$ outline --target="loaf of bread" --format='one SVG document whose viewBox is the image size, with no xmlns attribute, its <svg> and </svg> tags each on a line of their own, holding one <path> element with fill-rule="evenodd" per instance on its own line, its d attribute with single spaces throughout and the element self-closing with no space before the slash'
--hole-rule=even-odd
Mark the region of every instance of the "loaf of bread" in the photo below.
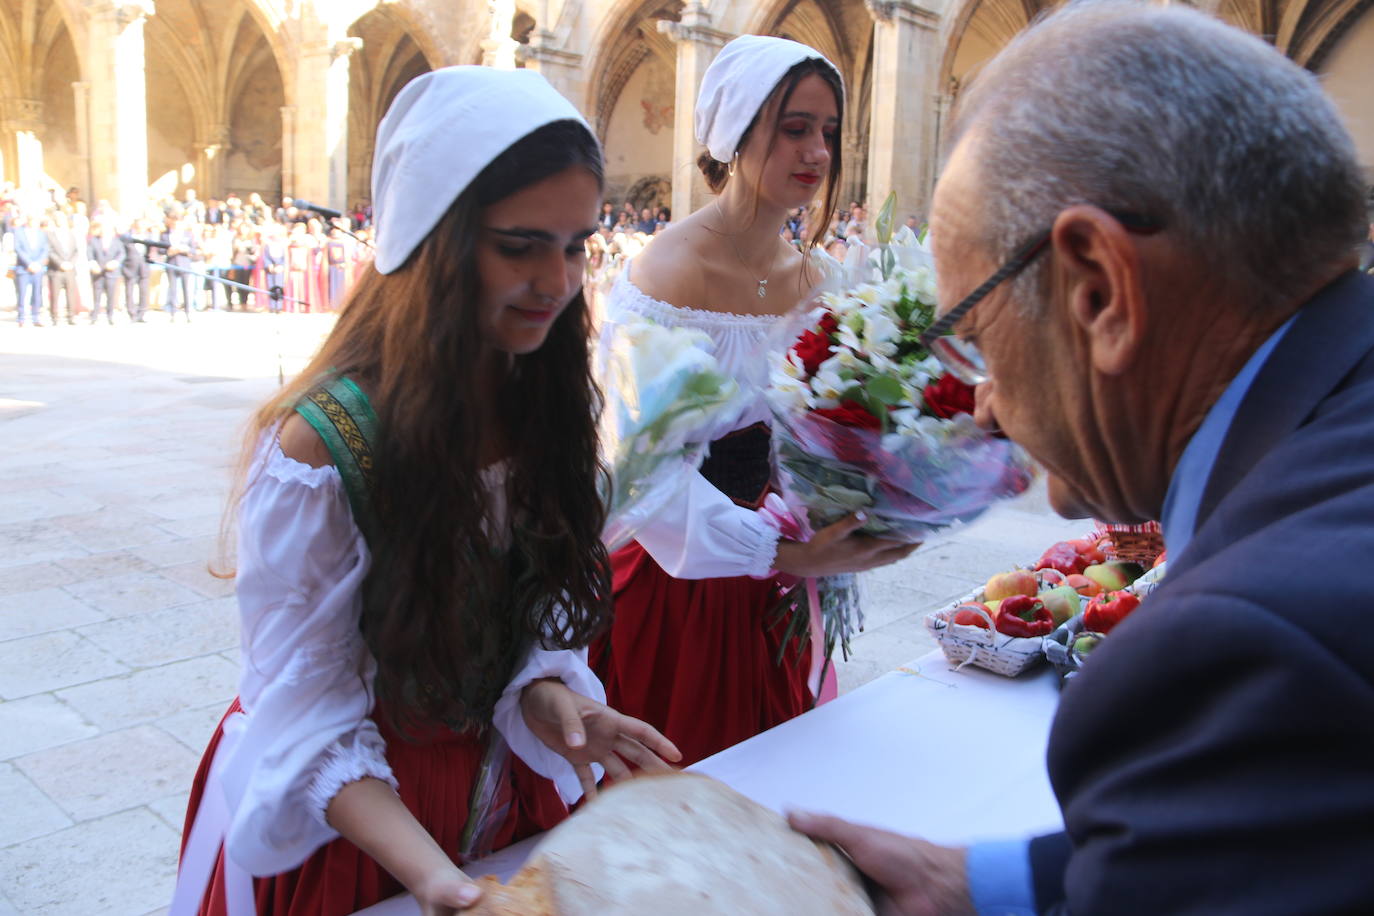
<svg viewBox="0 0 1374 916">
<path fill-rule="evenodd" d="M 481 916 L 810 916 L 873 916 L 874 908 L 850 862 L 833 849 L 792 831 L 780 816 L 714 780 L 699 775 L 678 773 L 642 777 L 612 787 L 549 833 L 537 845 L 525 867 L 506 885 L 483 878 L 484 898 L 475 912 Z"/>
</svg>

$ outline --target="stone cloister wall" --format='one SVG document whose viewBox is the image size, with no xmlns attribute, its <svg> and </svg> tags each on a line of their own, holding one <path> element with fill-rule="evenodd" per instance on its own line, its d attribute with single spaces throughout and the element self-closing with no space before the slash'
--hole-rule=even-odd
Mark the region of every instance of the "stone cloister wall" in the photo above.
<svg viewBox="0 0 1374 916">
<path fill-rule="evenodd" d="M 46 181 L 129 210 L 145 201 L 150 185 L 174 192 L 192 186 L 204 197 L 258 191 L 268 198 L 284 193 L 339 207 L 367 198 L 375 126 L 399 88 L 420 73 L 449 64 L 536 68 L 583 111 L 604 138 L 612 196 L 635 190 L 682 213 L 704 203 L 706 192 L 696 168 L 691 108 L 700 79 L 720 46 L 745 32 L 783 35 L 818 47 L 840 66 L 847 87 L 842 199 L 874 202 L 896 189 L 904 212 L 922 214 L 936 171 L 942 121 L 962 86 L 1040 8 L 1038 0 L 340 0 L 0 0 L 0 161 L 5 179 L 31 188 Z M 1197 0 L 1220 17 L 1270 37 L 1286 54 L 1325 75 L 1374 169 L 1374 0 Z"/>
</svg>

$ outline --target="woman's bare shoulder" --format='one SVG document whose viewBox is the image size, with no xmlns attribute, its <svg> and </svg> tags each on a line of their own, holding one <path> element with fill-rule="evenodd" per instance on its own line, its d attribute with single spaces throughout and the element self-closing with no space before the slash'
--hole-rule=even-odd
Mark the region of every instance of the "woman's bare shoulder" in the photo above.
<svg viewBox="0 0 1374 916">
<path fill-rule="evenodd" d="M 698 307 L 704 298 L 705 288 L 700 230 L 688 223 L 672 226 L 657 236 L 633 261 L 630 279 L 639 290 L 651 297 L 678 307 Z"/>
<path fill-rule="evenodd" d="M 298 413 L 293 413 L 283 424 L 279 436 L 281 450 L 286 457 L 315 468 L 333 466 L 334 461 L 321 437 L 307 421 Z"/>
</svg>

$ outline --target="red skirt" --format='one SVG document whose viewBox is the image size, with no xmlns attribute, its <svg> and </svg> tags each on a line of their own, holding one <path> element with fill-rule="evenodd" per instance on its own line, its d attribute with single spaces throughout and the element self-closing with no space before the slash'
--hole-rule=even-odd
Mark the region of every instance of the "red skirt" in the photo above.
<svg viewBox="0 0 1374 916">
<path fill-rule="evenodd" d="M 592 667 L 605 686 L 608 706 L 648 722 L 672 740 L 683 754 L 683 767 L 801 714 L 813 704 L 807 685 L 810 655 L 792 642 L 778 659 L 786 622 L 770 619 L 783 591 L 776 580 L 745 577 L 687 580 L 670 577 L 638 543 L 632 543 L 612 554 L 614 613 L 611 629 L 591 646 Z"/>
<path fill-rule="evenodd" d="M 377 725 L 386 743 L 386 757 L 398 783 L 401 800 L 456 863 L 469 808 L 469 794 L 483 757 L 483 741 L 471 734 L 436 728 L 418 741 L 400 737 L 379 717 Z M 344 916 L 406 891 L 404 887 L 372 859 L 347 840 L 339 838 L 319 848 L 297 869 L 253 881 L 258 916 Z M 512 754 L 510 772 L 513 799 L 510 814 L 495 843 L 497 849 L 558 824 L 568 813 L 552 782 L 536 775 Z M 183 835 L 183 852 L 209 776 L 210 766 L 222 735 L 223 721 L 203 757 L 193 783 Z M 200 911 L 203 916 L 221 916 L 226 913 L 224 860 L 222 850 Z M 225 716 L 241 709 L 238 699 L 234 700 Z"/>
</svg>

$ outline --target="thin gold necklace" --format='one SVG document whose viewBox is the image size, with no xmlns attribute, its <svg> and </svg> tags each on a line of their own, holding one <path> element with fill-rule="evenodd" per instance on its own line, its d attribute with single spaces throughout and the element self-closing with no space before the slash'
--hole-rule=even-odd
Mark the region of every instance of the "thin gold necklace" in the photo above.
<svg viewBox="0 0 1374 916">
<path fill-rule="evenodd" d="M 767 271 L 762 279 L 755 280 L 757 287 L 757 294 L 758 298 L 765 298 L 767 291 L 767 286 L 772 271 L 776 265 L 777 257 L 777 249 L 775 248 L 774 254 Z M 753 273 L 749 265 L 743 257 L 734 240 L 734 236 L 722 230 L 720 234 L 725 235 L 738 259 L 752 280 Z M 725 220 L 717 199 L 715 205 L 721 225 L 724 226 Z"/>
</svg>

